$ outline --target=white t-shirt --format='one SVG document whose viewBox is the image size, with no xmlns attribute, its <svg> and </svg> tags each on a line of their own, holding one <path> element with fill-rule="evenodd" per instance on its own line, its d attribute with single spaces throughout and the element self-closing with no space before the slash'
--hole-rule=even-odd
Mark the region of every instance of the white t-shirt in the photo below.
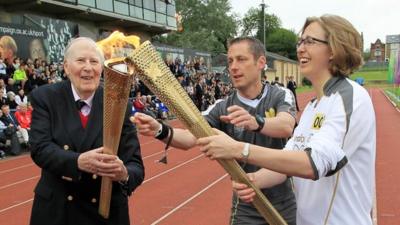
<svg viewBox="0 0 400 225">
<path fill-rule="evenodd" d="M 371 100 L 366 90 L 356 83 L 348 79 L 342 79 L 334 77 L 324 86 L 324 95 L 318 103 L 316 99 L 311 101 L 304 110 L 298 126 L 295 130 L 293 136 L 288 142 L 285 148 L 287 150 L 302 150 L 307 151 L 317 179 L 316 181 L 295 177 L 294 185 L 297 203 L 297 225 L 323 225 L 327 215 L 334 191 L 336 182 L 338 182 L 337 188 L 328 219 L 326 224 L 339 225 L 372 225 L 371 213 L 373 202 L 373 197 L 375 185 L 375 167 L 376 137 L 375 114 Z"/>
</svg>

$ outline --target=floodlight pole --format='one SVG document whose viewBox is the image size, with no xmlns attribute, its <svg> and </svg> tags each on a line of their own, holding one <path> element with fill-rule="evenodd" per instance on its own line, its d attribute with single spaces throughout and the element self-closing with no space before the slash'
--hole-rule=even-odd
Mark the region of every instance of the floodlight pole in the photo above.
<svg viewBox="0 0 400 225">
<path fill-rule="evenodd" d="M 262 20 L 262 42 L 264 46 L 266 52 L 265 33 L 265 5 L 264 0 L 262 0 L 262 2 L 260 6 L 261 6 Z M 263 79 L 265 78 L 265 73 L 267 72 L 263 69 L 261 73 L 262 80 Z"/>
<path fill-rule="evenodd" d="M 265 47 L 265 5 L 264 0 L 262 0 L 261 6 L 262 20 L 262 33 L 263 43 Z"/>
</svg>

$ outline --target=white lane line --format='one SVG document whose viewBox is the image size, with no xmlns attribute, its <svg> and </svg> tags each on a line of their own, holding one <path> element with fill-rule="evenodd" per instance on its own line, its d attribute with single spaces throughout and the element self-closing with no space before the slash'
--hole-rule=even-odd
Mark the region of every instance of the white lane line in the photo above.
<svg viewBox="0 0 400 225">
<path fill-rule="evenodd" d="M 159 177 L 176 169 L 193 161 L 197 159 L 202 156 L 204 155 L 202 154 L 201 154 L 197 156 L 196 157 L 182 163 L 161 173 L 154 176 L 144 181 L 143 184 L 148 182 Z M 1 186 L 0 185 L 0 190 L 4 189 L 8 187 L 16 185 L 30 180 L 35 179 L 41 176 L 38 176 L 40 175 L 36 176 L 19 181 L 7 185 Z M 157 152 L 156 154 L 158 154 Z"/>
<path fill-rule="evenodd" d="M 7 188 L 11 186 L 13 186 L 27 181 L 35 179 L 41 177 L 39 176 L 40 175 L 36 176 L 22 180 L 21 180 L 17 182 L 16 182 L 6 185 L 0 187 L 0 190 Z"/>
<path fill-rule="evenodd" d="M 176 169 L 193 161 L 203 156 L 203 154 L 201 154 L 197 156 L 196 157 L 182 163 L 172 168 L 154 176 L 144 181 L 143 184 L 144 184 L 159 177 L 168 173 Z M 4 209 L 1 209 L 0 212 L 1 213 L 8 210 L 18 206 L 29 202 L 33 200 L 33 198 L 31 199 L 26 201 L 9 207 Z M 1 187 L 0 186 L 0 190 L 9 186 L 10 186 L 27 181 L 36 178 L 40 176 L 36 176 L 36 177 L 29 178 L 18 182 Z"/>
<path fill-rule="evenodd" d="M 197 156 L 196 157 L 182 163 L 178 165 L 163 172 L 143 181 L 143 185 L 144 184 L 163 175 L 168 173 L 172 171 L 189 163 L 203 156 L 203 154 L 201 154 Z"/>
<path fill-rule="evenodd" d="M 395 102 L 391 100 L 389 96 L 388 96 L 384 90 L 381 90 L 381 92 L 393 106 L 396 110 L 396 111 L 400 113 L 400 109 L 398 108 L 397 107 Z"/>
<path fill-rule="evenodd" d="M 157 152 L 147 156 L 142 157 L 142 159 L 146 159 L 157 155 L 161 154 L 165 152 L 165 150 L 164 150 Z M 172 147 L 168 149 L 168 152 L 177 148 Z"/>
<path fill-rule="evenodd" d="M 194 195 L 179 205 L 173 209 L 157 220 L 152 223 L 151 224 L 151 225 L 155 225 L 157 224 L 175 212 L 197 197 L 209 189 L 216 184 L 222 180 L 229 175 L 227 174 L 224 175 L 216 180 L 206 187 L 199 192 Z"/>
<path fill-rule="evenodd" d="M 2 174 L 16 170 L 22 168 L 28 167 L 34 165 L 33 163 L 31 163 L 21 166 L 6 170 L 4 170 L 0 171 L 0 174 Z"/>
<path fill-rule="evenodd" d="M 154 153 L 150 155 L 142 157 L 142 160 L 155 156 L 163 153 L 165 151 L 161 151 Z"/>
<path fill-rule="evenodd" d="M 25 201 L 11 206 L 0 210 L 0 213 L 2 213 L 6 211 L 19 206 L 30 202 L 34 200 L 33 199 L 34 198 L 29 199 Z"/>
</svg>

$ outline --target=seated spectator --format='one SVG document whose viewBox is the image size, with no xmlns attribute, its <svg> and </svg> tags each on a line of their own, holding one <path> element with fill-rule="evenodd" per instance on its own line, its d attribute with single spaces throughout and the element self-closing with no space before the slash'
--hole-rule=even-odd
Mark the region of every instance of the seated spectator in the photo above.
<svg viewBox="0 0 400 225">
<path fill-rule="evenodd" d="M 2 153 L 2 151 L 7 153 L 11 155 L 16 155 L 20 154 L 21 148 L 16 131 L 16 128 L 11 124 L 7 125 L 0 119 L 0 144 L 2 148 L 2 150 L 0 150 L 0 158 L 4 158 L 5 154 Z M 2 118 L 3 116 L 2 110 L 0 110 L 0 118 Z"/>
<path fill-rule="evenodd" d="M 136 94 L 136 96 L 133 102 L 133 106 L 135 107 L 136 111 L 141 112 L 143 112 L 146 106 L 145 103 L 142 98 L 141 93 L 139 90 Z"/>
<path fill-rule="evenodd" d="M 5 79 L 7 76 L 6 70 L 7 66 L 4 62 L 2 58 L 0 56 L 0 79 Z"/>
<path fill-rule="evenodd" d="M 2 105 L 7 104 L 7 98 L 4 96 L 2 91 L 0 91 L 0 109 Z"/>
<path fill-rule="evenodd" d="M 28 109 L 28 107 L 26 103 L 23 103 L 19 105 L 19 109 L 15 112 L 15 117 L 22 128 L 27 129 L 28 131 L 30 130 L 31 120 L 31 113 Z"/>
<path fill-rule="evenodd" d="M 168 109 L 165 105 L 165 104 L 161 102 L 161 100 L 156 97 L 152 102 L 152 103 L 154 106 L 155 110 L 157 114 L 157 118 L 160 119 L 164 120 L 168 118 L 168 114 L 169 110 Z"/>
<path fill-rule="evenodd" d="M 17 105 L 21 105 L 23 102 L 26 106 L 28 102 L 28 98 L 25 94 L 23 89 L 21 89 L 17 92 L 19 93 L 15 96 L 15 103 L 16 101 Z"/>
<path fill-rule="evenodd" d="M 135 109 L 137 112 L 141 112 L 151 116 L 154 118 L 156 118 L 155 114 L 148 109 L 148 105 L 146 101 L 145 102 L 146 98 L 142 98 L 141 93 L 139 90 L 136 94 L 136 97 L 133 103 L 133 107 L 134 105 Z"/>
<path fill-rule="evenodd" d="M 12 92 L 15 94 L 18 93 L 19 88 L 20 89 L 17 84 L 16 84 L 14 79 L 10 78 L 8 79 L 8 83 L 6 87 L 6 91 L 7 93 L 11 91 Z"/>
<path fill-rule="evenodd" d="M 26 65 L 23 63 L 21 63 L 19 67 L 14 71 L 13 78 L 15 80 L 15 84 L 20 85 L 23 90 L 25 83 L 27 79 L 26 69 Z"/>
<path fill-rule="evenodd" d="M 8 105 L 10 110 L 13 112 L 15 112 L 17 108 L 18 105 L 15 100 L 15 96 L 14 92 L 10 91 L 7 94 L 7 98 L 6 105 Z"/>
<path fill-rule="evenodd" d="M 0 92 L 4 93 L 3 94 L 3 97 L 7 97 L 6 94 L 7 94 L 5 82 L 3 79 L 0 79 Z"/>
<path fill-rule="evenodd" d="M 1 108 L 3 115 L 0 119 L 3 123 L 7 126 L 11 125 L 16 128 L 17 135 L 21 138 L 21 143 L 25 145 L 27 145 L 29 140 L 29 137 L 27 129 L 21 127 L 18 121 L 15 117 L 15 116 L 11 114 L 10 109 L 11 108 L 7 105 L 3 105 Z"/>
</svg>

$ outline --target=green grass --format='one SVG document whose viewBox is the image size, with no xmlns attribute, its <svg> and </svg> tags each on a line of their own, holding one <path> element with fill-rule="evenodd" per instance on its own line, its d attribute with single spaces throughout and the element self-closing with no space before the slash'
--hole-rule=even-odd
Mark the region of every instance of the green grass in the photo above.
<svg viewBox="0 0 400 225">
<path fill-rule="evenodd" d="M 385 91 L 390 99 L 396 104 L 397 108 L 400 108 L 400 87 L 388 87 L 390 88 L 385 88 Z"/>
<path fill-rule="evenodd" d="M 375 71 L 358 71 L 350 76 L 350 79 L 354 80 L 358 77 L 360 77 L 364 78 L 365 86 L 372 87 L 378 87 L 385 88 L 390 87 L 393 85 L 387 82 L 387 75 L 388 71 L 386 70 L 377 70 Z M 311 87 L 307 86 L 301 86 L 296 89 L 296 92 L 299 93 L 306 92 L 312 90 Z"/>
<path fill-rule="evenodd" d="M 353 80 L 357 78 L 358 77 L 363 77 L 366 83 L 377 82 L 381 82 L 385 83 L 387 80 L 387 70 L 383 70 L 381 71 L 359 71 L 353 74 L 352 74 L 350 78 Z"/>
<path fill-rule="evenodd" d="M 303 86 L 296 88 L 296 93 L 300 93 L 307 92 L 312 90 L 312 87 L 310 86 Z"/>
</svg>

